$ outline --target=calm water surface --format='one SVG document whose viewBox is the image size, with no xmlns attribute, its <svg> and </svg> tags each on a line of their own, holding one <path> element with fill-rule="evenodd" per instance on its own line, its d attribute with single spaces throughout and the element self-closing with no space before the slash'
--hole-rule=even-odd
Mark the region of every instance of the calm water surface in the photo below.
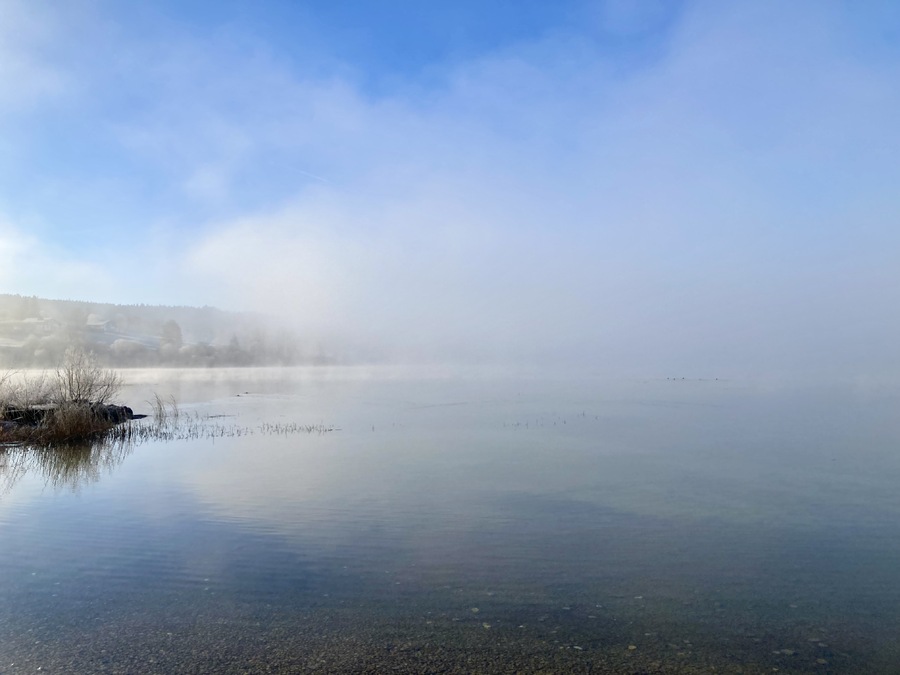
<svg viewBox="0 0 900 675">
<path fill-rule="evenodd" d="M 331 368 L 284 370 L 138 371 L 127 373 L 123 401 L 140 411 L 152 392 L 174 396 L 216 434 L 60 455 L 0 451 L 0 673 L 67 672 L 429 672 L 899 673 L 900 653 L 900 388 L 875 384 L 808 385 L 729 381 L 633 381 L 462 371 Z M 328 433 L 280 433 L 294 423 L 336 427 Z"/>
</svg>

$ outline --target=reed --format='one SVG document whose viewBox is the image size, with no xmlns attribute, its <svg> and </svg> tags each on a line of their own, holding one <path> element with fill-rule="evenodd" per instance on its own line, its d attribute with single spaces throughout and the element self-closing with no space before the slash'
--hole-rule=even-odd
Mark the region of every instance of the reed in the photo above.
<svg viewBox="0 0 900 675">
<path fill-rule="evenodd" d="M 264 435 L 324 434 L 338 430 L 333 426 L 321 423 L 317 424 L 283 423 L 262 423 L 254 426 L 219 422 L 217 418 L 201 415 L 197 413 L 190 415 L 178 412 L 176 418 L 171 415 L 172 407 L 178 408 L 173 402 L 165 402 L 165 411 L 154 413 L 152 420 L 135 420 L 116 427 L 107 433 L 107 439 L 135 444 L 151 441 L 181 441 L 185 440 L 237 438 L 247 436 Z"/>
<path fill-rule="evenodd" d="M 159 394 L 154 394 L 153 399 L 147 402 L 151 410 L 151 415 L 156 426 L 161 428 L 177 424 L 181 414 L 180 410 L 174 396 L 171 396 L 167 399 L 162 398 Z"/>
</svg>

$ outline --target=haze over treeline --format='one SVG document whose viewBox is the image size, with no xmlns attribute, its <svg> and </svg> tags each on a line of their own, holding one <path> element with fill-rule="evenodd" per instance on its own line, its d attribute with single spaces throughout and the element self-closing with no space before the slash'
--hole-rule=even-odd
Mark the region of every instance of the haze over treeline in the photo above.
<svg viewBox="0 0 900 675">
<path fill-rule="evenodd" d="M 259 315 L 224 311 L 211 307 L 123 305 L 47 299 L 25 296 L 0 294 L 0 365 L 9 368 L 58 366 L 69 347 L 80 347 L 90 352 L 102 364 L 121 367 L 142 366 L 181 366 L 198 367 L 319 364 L 334 363 L 339 356 L 327 352 L 323 345 L 312 344 L 271 320 Z"/>
<path fill-rule="evenodd" d="M 116 3 L 99 0 L 0 0 L 0 289 L 29 296 L 83 298 L 106 303 L 219 307 L 275 315 L 305 339 L 325 345 L 351 343 L 398 361 L 572 365 L 597 371 L 643 375 L 728 376 L 762 373 L 900 375 L 900 201 L 895 187 L 900 183 L 900 3 L 838 0 L 574 0 L 477 3 L 473 0 L 375 3 L 274 0 L 263 3 L 219 1 Z"/>
</svg>

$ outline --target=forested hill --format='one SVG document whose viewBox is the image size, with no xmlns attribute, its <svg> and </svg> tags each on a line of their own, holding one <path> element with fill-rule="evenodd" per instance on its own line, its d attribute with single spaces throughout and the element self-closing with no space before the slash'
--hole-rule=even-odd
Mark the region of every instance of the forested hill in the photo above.
<svg viewBox="0 0 900 675">
<path fill-rule="evenodd" d="M 201 307 L 103 304 L 66 300 L 54 300 L 0 293 L 0 365 L 7 367 L 52 367 L 58 364 L 67 347 L 74 345 L 87 347 L 102 363 L 113 366 L 224 366 L 287 365 L 328 362 L 333 360 L 320 345 L 306 344 L 296 335 L 259 315 L 226 311 L 210 307 Z"/>
</svg>

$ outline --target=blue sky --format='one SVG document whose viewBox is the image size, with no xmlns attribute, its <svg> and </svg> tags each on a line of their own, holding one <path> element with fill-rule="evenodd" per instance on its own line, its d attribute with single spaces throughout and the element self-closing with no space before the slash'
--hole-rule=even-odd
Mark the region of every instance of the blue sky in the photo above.
<svg viewBox="0 0 900 675">
<path fill-rule="evenodd" d="M 655 372 L 809 371 L 878 372 L 897 369 L 900 227 L 900 130 L 900 10 L 894 2 L 639 0 L 448 2 L 148 2 L 0 0 L 0 284 L 9 292 L 102 301 L 216 305 L 276 312 L 311 334 L 354 337 L 409 356 L 539 361 L 570 358 Z"/>
</svg>

